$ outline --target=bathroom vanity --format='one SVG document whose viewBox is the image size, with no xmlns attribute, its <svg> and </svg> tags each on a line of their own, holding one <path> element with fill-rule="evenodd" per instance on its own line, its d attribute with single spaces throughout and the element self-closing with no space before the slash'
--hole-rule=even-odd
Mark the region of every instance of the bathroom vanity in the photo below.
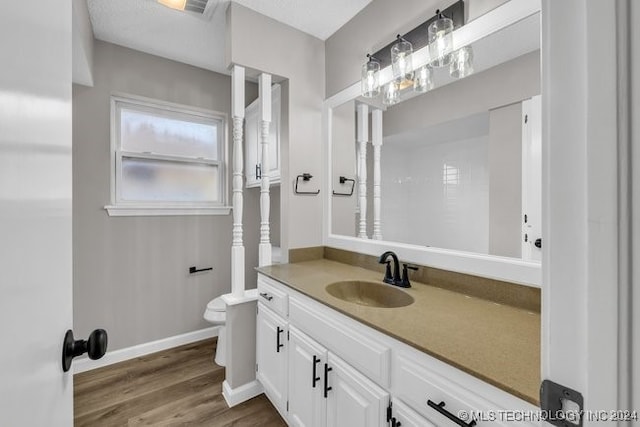
<svg viewBox="0 0 640 427">
<path fill-rule="evenodd" d="M 529 419 L 520 423 L 521 415 L 537 410 L 540 379 L 540 313 L 522 309 L 416 282 L 407 290 L 382 284 L 382 275 L 374 271 L 325 259 L 309 261 L 260 268 L 258 277 L 257 350 L 257 376 L 270 400 L 290 425 L 319 426 L 360 426 L 539 425 Z M 367 295 L 347 295 L 327 291 L 328 286 L 347 281 L 371 282 L 371 287 L 382 286 L 404 294 L 406 298 L 390 298 L 392 307 L 382 307 L 387 297 L 368 299 Z M 513 419 L 497 416 L 502 411 L 512 411 Z M 469 415 L 473 413 L 480 415 L 474 425 Z"/>
</svg>

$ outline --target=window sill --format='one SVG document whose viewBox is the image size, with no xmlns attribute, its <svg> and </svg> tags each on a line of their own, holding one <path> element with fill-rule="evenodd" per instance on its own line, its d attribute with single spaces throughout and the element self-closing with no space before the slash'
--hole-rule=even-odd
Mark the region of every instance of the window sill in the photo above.
<svg viewBox="0 0 640 427">
<path fill-rule="evenodd" d="M 164 206 L 152 207 L 130 206 L 120 206 L 108 205 L 104 207 L 109 216 L 181 216 L 204 215 L 228 215 L 232 209 L 230 206 L 208 207 L 176 207 Z"/>
</svg>

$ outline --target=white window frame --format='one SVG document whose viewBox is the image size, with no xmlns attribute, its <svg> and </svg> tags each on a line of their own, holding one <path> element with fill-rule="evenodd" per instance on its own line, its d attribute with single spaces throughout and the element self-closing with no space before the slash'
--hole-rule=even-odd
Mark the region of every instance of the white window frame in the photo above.
<svg viewBox="0 0 640 427">
<path fill-rule="evenodd" d="M 110 139 L 111 201 L 105 208 L 110 216 L 155 216 L 178 215 L 228 215 L 232 207 L 226 205 L 228 199 L 227 176 L 228 154 L 228 115 L 225 113 L 143 97 L 125 94 L 112 94 L 110 102 L 111 126 Z M 211 120 L 222 121 L 221 133 L 218 146 L 218 160 L 153 153 L 141 153 L 122 150 L 120 138 L 120 122 L 119 109 L 122 105 L 132 107 L 139 111 L 167 112 L 168 118 L 175 114 L 202 118 L 207 121 Z M 219 174 L 219 188 L 220 200 L 216 202 L 168 202 L 164 201 L 152 202 L 122 200 L 120 196 L 122 177 L 122 157 L 175 161 L 187 163 L 197 163 L 218 166 Z"/>
</svg>

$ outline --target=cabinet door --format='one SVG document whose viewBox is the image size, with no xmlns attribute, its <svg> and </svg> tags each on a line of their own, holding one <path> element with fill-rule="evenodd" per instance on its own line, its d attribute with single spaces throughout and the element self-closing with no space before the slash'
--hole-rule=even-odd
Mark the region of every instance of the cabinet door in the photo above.
<svg viewBox="0 0 640 427">
<path fill-rule="evenodd" d="M 282 415 L 286 417 L 287 383 L 287 325 L 285 320 L 259 303 L 257 318 L 257 378 L 263 386 L 266 394 Z"/>
<path fill-rule="evenodd" d="M 325 425 L 326 403 L 323 393 L 323 371 L 324 365 L 327 361 L 327 352 L 323 347 L 301 332 L 294 327 L 290 327 L 289 354 L 289 423 L 293 426 L 320 427 Z"/>
<path fill-rule="evenodd" d="M 392 417 L 395 418 L 395 426 L 391 423 L 392 427 L 436 427 L 435 425 L 428 421 L 399 400 L 394 398 L 392 408 Z"/>
<path fill-rule="evenodd" d="M 389 396 L 385 391 L 333 354 L 329 353 L 328 358 L 328 367 L 329 371 L 325 379 L 326 383 L 324 386 L 328 388 L 327 397 L 327 425 L 334 427 L 386 427 L 386 410 L 389 400 Z"/>
</svg>

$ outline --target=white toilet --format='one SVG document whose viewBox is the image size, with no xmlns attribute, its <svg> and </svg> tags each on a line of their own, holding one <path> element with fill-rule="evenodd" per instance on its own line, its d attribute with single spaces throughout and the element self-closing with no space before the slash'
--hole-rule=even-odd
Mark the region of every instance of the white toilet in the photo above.
<svg viewBox="0 0 640 427">
<path fill-rule="evenodd" d="M 204 319 L 216 326 L 219 326 L 217 347 L 214 359 L 215 363 L 220 366 L 225 366 L 226 342 L 226 330 L 225 326 L 226 322 L 226 304 L 222 299 L 222 297 L 217 297 L 208 303 L 204 313 Z"/>
</svg>

